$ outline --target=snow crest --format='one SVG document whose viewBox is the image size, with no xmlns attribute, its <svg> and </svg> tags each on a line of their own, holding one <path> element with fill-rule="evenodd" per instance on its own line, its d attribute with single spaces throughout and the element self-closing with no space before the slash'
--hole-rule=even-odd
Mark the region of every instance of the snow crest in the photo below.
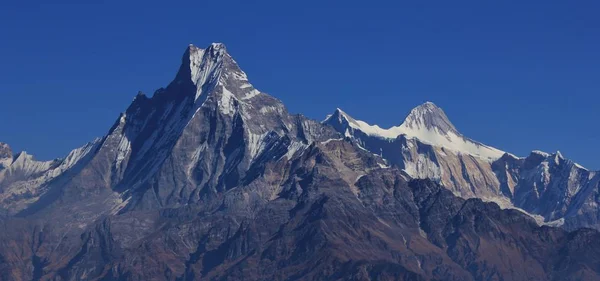
<svg viewBox="0 0 600 281">
<path fill-rule="evenodd" d="M 459 153 L 471 155 L 491 161 L 499 159 L 505 152 L 469 139 L 460 134 L 448 120 L 443 112 L 436 106 L 432 103 L 428 102 L 423 105 L 413 109 L 404 122 L 400 125 L 385 129 L 375 125 L 371 125 L 363 121 L 354 119 L 338 108 L 335 113 L 325 120 L 324 123 L 330 122 L 332 118 L 337 118 L 339 123 L 347 123 L 350 128 L 360 131 L 368 135 L 383 138 L 394 139 L 402 135 L 408 138 L 415 138 L 425 143 L 455 151 Z"/>
</svg>

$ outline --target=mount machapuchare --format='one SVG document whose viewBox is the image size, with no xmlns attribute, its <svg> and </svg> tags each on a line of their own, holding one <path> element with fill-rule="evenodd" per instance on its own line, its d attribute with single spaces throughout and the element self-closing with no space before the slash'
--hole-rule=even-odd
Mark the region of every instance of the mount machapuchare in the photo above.
<svg viewBox="0 0 600 281">
<path fill-rule="evenodd" d="M 7 144 L 0 144 L 0 280 L 599 280 L 600 269 L 600 233 L 584 228 L 572 231 L 539 224 L 526 213 L 470 197 L 508 198 L 514 205 L 552 219 L 560 217 L 568 221 L 585 207 L 591 209 L 588 199 L 598 192 L 594 172 L 572 172 L 577 166 L 559 156 L 536 153 L 525 159 L 517 158 L 463 137 L 433 103 L 416 108 L 403 125 L 386 131 L 351 118 L 339 110 L 323 124 L 298 115 L 289 114 L 280 101 L 255 89 L 222 44 L 213 44 L 205 49 L 188 46 L 174 81 L 149 97 L 139 93 L 105 136 L 72 151 L 67 157 L 43 163 L 24 152 L 15 155 Z M 550 196 L 561 196 L 564 210 L 550 203 Z M 572 181 L 579 178 L 584 187 Z"/>
</svg>

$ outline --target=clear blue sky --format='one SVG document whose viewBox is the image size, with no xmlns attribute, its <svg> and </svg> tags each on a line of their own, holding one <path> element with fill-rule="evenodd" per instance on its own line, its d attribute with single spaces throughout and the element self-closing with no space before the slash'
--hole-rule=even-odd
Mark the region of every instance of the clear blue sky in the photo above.
<svg viewBox="0 0 600 281">
<path fill-rule="evenodd" d="M 149 94 L 170 82 L 178 68 L 182 53 L 190 42 L 202 47 L 212 42 L 223 42 L 256 87 L 281 99 L 290 110 L 320 120 L 338 106 L 356 118 L 386 126 L 398 125 L 411 108 L 429 99 L 443 108 L 460 131 L 471 138 L 523 156 L 533 149 L 556 151 L 590 168 L 600 169 L 600 112 L 600 4 L 596 1 L 196 1 L 164 1 L 4 1 L 0 8 L 0 141 L 8 142 L 15 150 L 26 150 L 43 160 L 65 155 L 69 150 L 105 133 L 139 90 Z"/>
</svg>

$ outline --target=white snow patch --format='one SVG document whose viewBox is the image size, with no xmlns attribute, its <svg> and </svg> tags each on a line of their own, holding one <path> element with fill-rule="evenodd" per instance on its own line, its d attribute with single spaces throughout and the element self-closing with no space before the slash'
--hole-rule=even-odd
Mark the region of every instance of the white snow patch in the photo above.
<svg viewBox="0 0 600 281">
<path fill-rule="evenodd" d="M 580 169 L 582 169 L 588 171 L 588 169 L 577 163 L 574 163 L 574 166 Z"/>
<path fill-rule="evenodd" d="M 545 225 L 555 227 L 560 227 L 564 225 L 565 221 L 565 219 L 563 218 L 558 219 L 553 221 L 542 223 Z"/>
<path fill-rule="evenodd" d="M 544 217 L 540 215 L 534 214 L 532 214 L 520 208 L 514 206 L 507 198 L 495 197 L 480 197 L 481 200 L 485 202 L 491 202 L 495 203 L 502 209 L 512 209 L 517 210 L 523 213 L 528 215 L 534 219 L 538 225 L 542 225 L 545 224 L 544 221 Z"/>
<path fill-rule="evenodd" d="M 350 139 L 351 135 L 348 129 L 346 129 L 344 133 L 345 138 L 346 137 L 349 137 Z"/>
<path fill-rule="evenodd" d="M 123 161 L 128 155 L 130 150 L 131 144 L 129 140 L 127 138 L 125 134 L 123 134 L 120 140 L 118 147 L 117 156 L 116 160 L 115 165 L 120 168 Z"/>
<path fill-rule="evenodd" d="M 354 182 L 356 184 L 364 175 L 365 177 L 365 174 L 361 174 L 357 176 Z"/>
<path fill-rule="evenodd" d="M 239 72 L 234 72 L 233 75 L 235 79 L 243 81 L 248 81 L 248 78 L 245 72 L 241 71 Z M 250 84 L 245 84 L 242 86 L 248 85 L 248 87 L 252 87 L 251 86 Z M 239 88 L 243 88 L 245 87 L 241 87 Z"/>
<path fill-rule="evenodd" d="M 321 142 L 321 144 L 327 144 L 332 141 L 341 141 L 344 139 L 342 138 L 339 138 L 335 139 L 329 139 L 325 141 Z"/>
<path fill-rule="evenodd" d="M 533 150 L 532 153 L 535 154 L 541 155 L 541 156 L 545 157 L 549 157 L 550 155 L 551 154 L 538 150 Z"/>
<path fill-rule="evenodd" d="M 208 143 L 204 142 L 196 148 L 188 165 L 187 170 L 188 175 L 190 175 L 198 162 L 200 159 L 201 154 L 205 151 L 207 147 L 207 144 Z"/>
<path fill-rule="evenodd" d="M 511 153 L 505 152 L 507 155 L 515 159 L 522 159 L 525 157 L 519 157 Z"/>
<path fill-rule="evenodd" d="M 205 49 L 201 49 L 194 46 L 190 46 L 190 63 L 191 81 L 193 82 L 197 89 L 194 101 L 197 101 L 202 94 L 203 85 L 214 82 L 220 75 L 222 63 L 222 58 L 225 50 L 218 45 L 212 44 L 213 52 L 209 52 Z M 238 74 L 241 76 L 245 76 L 245 74 Z"/>
<path fill-rule="evenodd" d="M 235 108 L 234 104 L 235 96 L 229 91 L 224 87 L 222 87 L 222 93 L 219 106 L 222 112 L 227 115 L 231 115 L 235 112 Z"/>
<path fill-rule="evenodd" d="M 272 112 L 278 112 L 278 108 L 273 106 L 265 106 L 260 109 L 260 112 L 264 114 Z"/>
<path fill-rule="evenodd" d="M 110 213 L 111 215 L 115 215 L 125 207 L 126 207 L 129 202 L 130 202 L 132 197 L 128 197 L 128 198 L 124 200 L 121 198 L 115 200 L 115 202 L 112 202 L 116 205 L 111 209 Z"/>
<path fill-rule="evenodd" d="M 264 147 L 264 146 L 263 140 L 267 133 L 259 134 L 252 133 L 251 131 L 247 131 L 248 144 L 248 148 L 250 156 L 250 159 L 254 159 L 255 156 L 259 154 Z"/>
<path fill-rule="evenodd" d="M 442 175 L 442 171 L 438 164 L 433 161 L 426 156 L 422 154 L 418 154 L 416 159 L 412 161 L 404 161 L 404 171 L 411 176 L 417 178 L 429 178 L 436 181 L 440 180 Z"/>
<path fill-rule="evenodd" d="M 242 98 L 244 100 L 250 99 L 254 97 L 259 95 L 260 93 L 261 92 L 255 89 L 253 89 Z"/>
<path fill-rule="evenodd" d="M 372 154 L 370 151 L 361 146 L 357 141 L 356 143 L 357 147 L 366 152 L 368 152 Z M 373 154 L 373 155 L 377 155 L 375 154 Z"/>
<path fill-rule="evenodd" d="M 288 148 L 288 149 L 287 153 L 283 156 L 287 157 L 287 159 L 290 159 L 299 151 L 306 149 L 307 145 L 304 144 L 300 142 L 293 142 Z"/>
</svg>

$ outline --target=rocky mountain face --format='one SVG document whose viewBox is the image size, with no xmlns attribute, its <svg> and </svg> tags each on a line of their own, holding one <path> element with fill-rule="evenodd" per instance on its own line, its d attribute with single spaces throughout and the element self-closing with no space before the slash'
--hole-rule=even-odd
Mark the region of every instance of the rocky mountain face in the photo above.
<svg viewBox="0 0 600 281">
<path fill-rule="evenodd" d="M 496 202 L 504 207 L 513 207 L 520 208 L 534 215 L 539 215 L 546 224 L 561 225 L 571 230 L 581 227 L 592 227 L 600 230 L 600 215 L 598 205 L 600 198 L 599 173 L 588 170 L 570 160 L 565 159 L 560 153 L 550 154 L 534 150 L 528 157 L 518 157 L 469 139 L 458 132 L 441 109 L 432 103 L 428 102 L 411 111 L 405 120 L 400 126 L 384 129 L 355 119 L 338 109 L 323 122 L 354 140 L 363 148 L 384 158 L 389 164 L 404 170 L 412 177 L 433 179 L 463 198 L 478 198 Z"/>
<path fill-rule="evenodd" d="M 539 184 L 531 187 L 522 184 L 520 178 L 535 178 L 533 167 L 548 165 L 549 174 L 574 164 L 563 159 L 549 164 L 550 154 L 538 161 L 510 157 L 500 151 L 465 138 L 432 103 L 413 111 L 410 120 L 391 133 L 374 126 L 365 131 L 356 129 L 364 124 L 338 110 L 327 122 L 330 126 L 288 112 L 280 101 L 255 89 L 222 44 L 213 44 L 205 49 L 188 46 L 175 80 L 149 97 L 139 93 L 105 136 L 71 152 L 67 157 L 43 163 L 24 153 L 14 155 L 7 145 L 0 145 L 0 226 L 0 280 L 597 280 L 600 276 L 599 232 L 590 229 L 568 230 L 538 225 L 529 215 L 475 198 L 463 199 L 450 192 L 471 191 L 470 198 L 485 194 L 525 194 L 528 187 L 539 192 L 540 196 L 518 196 L 532 202 L 550 193 Z M 466 163 L 460 172 L 485 163 L 493 168 L 489 178 L 498 180 L 497 190 L 469 179 L 444 188 L 444 169 L 437 158 L 444 153 L 457 158 L 444 160 L 448 167 L 456 161 Z M 503 166 L 512 183 L 501 188 L 498 172 Z M 549 191 L 563 182 L 553 178 L 545 185 Z M 389 136 L 401 131 L 405 133 L 393 139 L 375 136 L 382 132 Z M 444 142 L 447 147 L 431 145 L 432 140 Z M 456 149 L 467 149 L 471 154 L 458 153 Z"/>
<path fill-rule="evenodd" d="M 33 156 L 23 151 L 13 156 L 10 147 L 6 144 L 0 143 L 0 213 L 14 214 L 24 209 L 31 204 L 37 201 L 44 193 L 48 191 L 48 183 L 69 171 L 75 170 L 77 164 L 93 151 L 98 141 L 94 141 L 72 151 L 63 159 L 57 159 L 49 161 L 36 161 Z"/>
<path fill-rule="evenodd" d="M 534 150 L 527 158 L 516 158 L 508 154 L 492 164 L 492 168 L 497 175 L 501 183 L 501 190 L 507 197 L 511 199 L 514 205 L 534 214 L 542 215 L 546 220 L 556 225 L 562 225 L 568 229 L 574 229 L 584 227 L 600 228 L 600 215 L 598 205 L 600 201 L 600 174 L 586 169 L 570 160 L 566 159 L 558 152 L 550 154 Z"/>
<path fill-rule="evenodd" d="M 9 166 L 12 162 L 13 157 L 11 148 L 5 143 L 0 142 L 0 170 L 2 170 Z"/>
</svg>

